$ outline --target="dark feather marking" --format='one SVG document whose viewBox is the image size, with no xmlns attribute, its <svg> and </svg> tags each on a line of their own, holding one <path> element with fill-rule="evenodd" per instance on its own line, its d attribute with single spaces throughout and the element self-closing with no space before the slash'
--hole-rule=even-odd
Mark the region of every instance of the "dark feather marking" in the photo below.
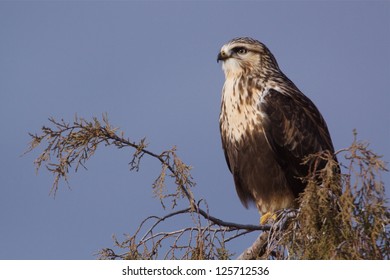
<svg viewBox="0 0 390 280">
<path fill-rule="evenodd" d="M 247 95 L 248 93 L 247 99 L 249 103 L 252 99 L 253 93 L 253 87 L 252 87 L 248 85 L 247 90 Z"/>
<path fill-rule="evenodd" d="M 243 80 L 245 80 L 241 78 L 236 80 L 238 80 L 238 89 L 240 93 L 243 93 L 244 89 L 243 91 Z"/>
</svg>

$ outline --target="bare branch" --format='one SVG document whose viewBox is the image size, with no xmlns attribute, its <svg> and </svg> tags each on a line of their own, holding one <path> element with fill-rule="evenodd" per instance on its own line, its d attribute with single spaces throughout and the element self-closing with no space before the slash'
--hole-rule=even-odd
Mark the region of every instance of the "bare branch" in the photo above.
<svg viewBox="0 0 390 280">
<path fill-rule="evenodd" d="M 113 127 L 108 121 L 107 115 L 103 115 L 101 122 L 94 117 L 92 122 L 76 116 L 72 124 L 50 118 L 50 122 L 54 127 L 43 127 L 41 135 L 31 134 L 32 140 L 29 147 L 28 152 L 33 150 L 46 141 L 47 145 L 35 161 L 37 171 L 43 164 L 55 176 L 51 192 L 55 196 L 59 186 L 59 181 L 64 180 L 68 185 L 68 174 L 74 164 L 76 172 L 79 166 L 86 168 L 86 163 L 94 154 L 100 144 L 107 146 L 113 146 L 119 149 L 128 148 L 135 149 L 130 164 L 130 170 L 139 170 L 140 162 L 145 155 L 157 159 L 161 165 L 161 172 L 153 184 L 153 190 L 165 209 L 164 200 L 168 198 L 172 199 L 172 209 L 177 205 L 177 199 L 186 198 L 190 207 L 173 212 L 161 217 L 151 216 L 143 220 L 134 235 L 128 237 L 121 243 L 115 238 L 116 247 L 129 249 L 129 254 L 116 254 L 111 250 L 107 249 L 101 250 L 101 255 L 110 258 L 157 258 L 159 246 L 168 238 L 174 237 L 173 245 L 167 254 L 175 255 L 175 250 L 185 250 L 184 255 L 198 258 L 206 254 L 210 257 L 220 254 L 220 258 L 228 255 L 223 245 L 237 236 L 241 236 L 250 232 L 260 230 L 269 230 L 270 226 L 246 225 L 224 221 L 209 214 L 208 210 L 203 210 L 199 206 L 202 200 L 198 201 L 194 198 L 191 189 L 195 184 L 190 173 L 191 168 L 182 162 L 176 153 L 176 147 L 158 154 L 149 150 L 145 138 L 136 143 L 125 137 L 123 132 L 118 132 L 118 128 Z M 167 232 L 162 231 L 155 233 L 153 232 L 161 223 L 167 219 L 173 218 L 182 214 L 189 214 L 196 225 Z M 166 190 L 165 181 L 171 177 L 177 187 L 173 192 Z M 186 245 L 178 245 L 182 238 L 187 232 L 189 239 Z M 145 231 L 140 239 L 137 238 L 145 226 L 152 221 L 152 225 Z M 214 246 L 213 242 L 219 243 L 220 247 Z M 234 234 L 225 237 L 226 232 Z"/>
<path fill-rule="evenodd" d="M 252 245 L 241 253 L 238 257 L 237 259 L 240 260 L 251 260 L 259 258 L 260 255 L 262 255 L 267 245 L 269 233 L 267 232 L 262 232 L 258 237 Z"/>
</svg>

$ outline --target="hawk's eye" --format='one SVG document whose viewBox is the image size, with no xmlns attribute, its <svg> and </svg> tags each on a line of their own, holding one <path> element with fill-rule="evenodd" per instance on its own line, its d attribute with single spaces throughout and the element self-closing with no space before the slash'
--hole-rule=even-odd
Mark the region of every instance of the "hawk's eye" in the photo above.
<svg viewBox="0 0 390 280">
<path fill-rule="evenodd" d="M 238 47 L 236 50 L 237 53 L 240 54 L 246 54 L 247 53 L 247 49 L 243 47 Z"/>
</svg>

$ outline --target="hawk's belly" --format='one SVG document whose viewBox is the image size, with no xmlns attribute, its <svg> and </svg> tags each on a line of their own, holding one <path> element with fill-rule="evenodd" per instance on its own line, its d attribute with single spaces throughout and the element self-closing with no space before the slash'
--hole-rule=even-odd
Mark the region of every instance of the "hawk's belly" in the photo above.
<svg viewBox="0 0 390 280">
<path fill-rule="evenodd" d="M 280 209 L 292 207 L 294 203 L 294 196 L 287 184 L 287 182 L 283 171 L 275 159 L 272 150 L 270 149 L 262 131 L 256 130 L 243 136 L 239 141 L 231 144 L 237 152 L 228 155 L 229 161 L 234 163 L 231 167 L 235 182 L 237 192 L 241 200 L 246 207 L 251 200 L 255 203 L 259 211 L 263 214 L 267 212 L 274 212 Z"/>
<path fill-rule="evenodd" d="M 295 201 L 294 196 L 287 183 L 284 172 L 276 160 L 263 132 L 262 125 L 262 114 L 250 106 L 241 106 L 241 111 L 233 110 L 228 113 L 227 107 L 223 107 L 221 112 L 220 121 L 221 134 L 226 156 L 235 182 L 236 190 L 241 201 L 246 208 L 250 202 L 254 202 L 261 213 L 272 212 L 276 211 L 280 209 L 292 207 Z"/>
</svg>

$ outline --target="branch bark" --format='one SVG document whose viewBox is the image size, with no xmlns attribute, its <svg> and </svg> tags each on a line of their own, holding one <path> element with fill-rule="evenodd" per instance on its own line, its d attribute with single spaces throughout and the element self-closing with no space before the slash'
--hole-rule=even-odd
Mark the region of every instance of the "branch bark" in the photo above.
<svg viewBox="0 0 390 280">
<path fill-rule="evenodd" d="M 268 242 L 269 232 L 262 232 L 251 246 L 242 252 L 237 258 L 237 260 L 253 260 L 258 258 L 265 253 Z"/>
</svg>

